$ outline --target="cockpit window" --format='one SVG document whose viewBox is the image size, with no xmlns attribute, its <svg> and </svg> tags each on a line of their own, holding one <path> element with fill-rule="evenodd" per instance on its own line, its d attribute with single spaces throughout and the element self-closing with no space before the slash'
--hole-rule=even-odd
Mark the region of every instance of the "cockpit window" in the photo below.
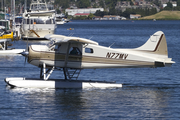
<svg viewBox="0 0 180 120">
<path fill-rule="evenodd" d="M 73 55 L 81 55 L 81 50 L 80 52 L 79 48 L 75 47 L 71 47 L 70 49 L 70 53 L 68 54 Z"/>
<path fill-rule="evenodd" d="M 56 41 L 52 40 L 47 44 L 47 46 L 49 49 L 50 50 L 54 50 L 55 46 L 54 44 L 55 42 Z"/>
<path fill-rule="evenodd" d="M 54 45 L 55 41 L 53 40 L 51 40 L 47 45 L 49 48 Z"/>
</svg>

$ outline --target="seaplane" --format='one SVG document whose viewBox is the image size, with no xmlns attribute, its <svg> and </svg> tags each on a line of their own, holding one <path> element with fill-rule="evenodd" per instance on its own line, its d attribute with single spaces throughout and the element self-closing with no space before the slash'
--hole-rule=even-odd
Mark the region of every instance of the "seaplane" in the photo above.
<svg viewBox="0 0 180 120">
<path fill-rule="evenodd" d="M 40 73 L 40 77 L 37 79 L 26 78 L 20 77 L 5 78 L 5 82 L 12 87 L 35 88 L 96 88 L 117 88 L 122 87 L 123 84 L 116 83 L 116 82 L 85 80 L 78 80 L 78 77 L 82 69 L 110 68 L 130 68 L 149 67 L 153 68 L 160 67 L 171 66 L 174 62 L 172 58 L 168 58 L 168 52 L 166 40 L 164 33 L 161 30 L 151 35 L 147 42 L 143 45 L 137 48 L 129 49 L 123 49 L 101 46 L 96 42 L 89 39 L 82 38 L 76 37 L 51 34 L 44 36 L 51 41 L 46 45 L 30 45 L 27 50 L 21 54 L 26 57 L 28 62 L 29 63 L 38 67 L 41 68 Z M 65 79 L 51 79 L 49 78 L 52 73 L 55 69 L 63 71 L 62 75 Z"/>
<path fill-rule="evenodd" d="M 13 32 L 10 32 L 10 33 L 6 31 L 4 26 L 0 26 L 0 55 L 13 55 L 22 53 L 22 52 L 26 50 L 24 49 L 19 49 L 9 48 L 7 47 L 11 45 L 10 42 L 14 40 Z"/>
</svg>

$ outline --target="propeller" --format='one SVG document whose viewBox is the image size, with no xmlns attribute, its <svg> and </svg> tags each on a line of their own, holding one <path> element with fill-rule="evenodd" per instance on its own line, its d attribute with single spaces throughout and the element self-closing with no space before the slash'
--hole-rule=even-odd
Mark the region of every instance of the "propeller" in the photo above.
<svg viewBox="0 0 180 120">
<path fill-rule="evenodd" d="M 20 54 L 25 57 L 25 59 L 24 66 L 25 66 L 27 59 L 27 58 L 29 55 L 28 43 L 28 39 L 27 38 L 27 42 L 25 51 L 24 51 Z"/>
<path fill-rule="evenodd" d="M 28 55 L 29 57 L 29 52 L 26 50 L 22 52 L 21 55 L 23 55 L 25 58 L 24 66 L 26 63 Z"/>
</svg>

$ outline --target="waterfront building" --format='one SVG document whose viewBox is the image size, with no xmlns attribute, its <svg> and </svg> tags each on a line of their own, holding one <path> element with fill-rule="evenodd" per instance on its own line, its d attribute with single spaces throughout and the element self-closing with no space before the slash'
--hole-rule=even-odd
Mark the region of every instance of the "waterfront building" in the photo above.
<svg viewBox="0 0 180 120">
<path fill-rule="evenodd" d="M 104 11 L 104 8 L 83 8 L 71 9 L 69 8 L 64 11 L 67 13 L 68 13 L 68 15 L 74 16 L 75 14 L 80 13 L 90 13 L 94 14 L 97 10 Z"/>
</svg>

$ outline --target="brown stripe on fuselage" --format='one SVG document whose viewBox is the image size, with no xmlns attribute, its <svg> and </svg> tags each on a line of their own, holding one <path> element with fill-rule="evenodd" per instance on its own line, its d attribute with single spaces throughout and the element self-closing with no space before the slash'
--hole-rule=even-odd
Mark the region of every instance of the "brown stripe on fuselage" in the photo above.
<svg viewBox="0 0 180 120">
<path fill-rule="evenodd" d="M 150 62 L 146 62 L 142 61 L 132 60 L 116 59 L 101 57 L 96 57 L 88 56 L 82 55 L 84 56 L 76 55 L 69 55 L 68 58 L 68 62 L 78 62 L 89 63 L 106 64 L 116 64 L 133 65 L 154 65 L 154 63 Z M 35 51 L 31 49 L 30 51 L 32 54 L 30 54 L 28 61 L 31 62 L 33 60 L 39 60 L 44 61 L 42 60 L 57 61 L 65 61 L 65 58 L 66 54 L 62 53 L 51 52 L 39 51 Z M 41 56 L 37 57 L 33 57 L 33 54 L 39 54 Z"/>
</svg>

